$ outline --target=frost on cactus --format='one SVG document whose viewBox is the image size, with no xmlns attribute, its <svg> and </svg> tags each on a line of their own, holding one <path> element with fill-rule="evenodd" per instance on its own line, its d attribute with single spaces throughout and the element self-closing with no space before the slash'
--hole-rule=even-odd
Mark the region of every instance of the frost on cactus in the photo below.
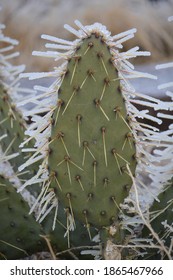
<svg viewBox="0 0 173 280">
<path fill-rule="evenodd" d="M 54 51 L 36 52 L 32 54 L 42 56 L 51 57 L 57 60 L 65 60 L 60 67 L 55 67 L 53 72 L 43 73 L 23 74 L 22 77 L 28 77 L 34 79 L 51 76 L 56 78 L 54 83 L 48 88 L 37 86 L 36 89 L 41 93 L 28 99 L 36 106 L 30 112 L 33 122 L 26 132 L 30 138 L 36 138 L 37 151 L 33 153 L 32 160 L 29 160 L 19 168 L 22 170 L 34 162 L 44 159 L 37 174 L 27 183 L 30 184 L 36 180 L 42 181 L 43 187 L 37 201 L 40 208 L 41 221 L 55 206 L 55 218 L 58 207 L 58 199 L 63 203 L 67 216 L 67 221 L 70 230 L 75 227 L 75 218 L 79 218 L 89 228 L 90 223 L 96 226 L 109 226 L 112 222 L 117 221 L 120 210 L 120 205 L 127 195 L 133 181 L 139 185 L 141 181 L 139 174 L 144 172 L 156 177 L 155 171 L 156 161 L 145 148 L 149 145 L 154 146 L 160 140 L 157 128 L 143 122 L 139 122 L 138 118 L 151 120 L 160 124 L 160 119 L 150 115 L 146 107 L 151 107 L 158 111 L 161 101 L 136 92 L 130 84 L 129 80 L 134 78 L 143 77 L 154 78 L 152 75 L 136 72 L 128 59 L 140 55 L 149 55 L 149 52 L 140 52 L 138 46 L 126 52 L 119 52 L 123 42 L 133 37 L 136 30 L 135 29 L 113 36 L 107 31 L 105 26 L 97 23 L 90 26 L 84 26 L 78 21 L 74 21 L 80 30 L 76 30 L 65 24 L 66 29 L 76 35 L 77 39 L 72 42 L 42 34 L 42 38 L 52 42 L 45 45 Z M 139 110 L 135 104 L 143 105 L 143 109 Z M 39 115 L 45 113 L 43 117 Z"/>
</svg>

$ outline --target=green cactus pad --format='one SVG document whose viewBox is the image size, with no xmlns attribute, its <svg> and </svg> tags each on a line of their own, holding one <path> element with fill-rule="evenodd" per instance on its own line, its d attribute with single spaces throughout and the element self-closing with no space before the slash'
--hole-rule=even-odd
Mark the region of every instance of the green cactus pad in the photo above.
<svg viewBox="0 0 173 280">
<path fill-rule="evenodd" d="M 1 175 L 0 180 L 0 208 L 1 216 L 0 239 L 0 259 L 16 259 L 26 257 L 29 255 L 42 251 L 49 251 L 45 241 L 40 235 L 47 236 L 49 237 L 51 246 L 55 252 L 60 252 L 69 249 L 69 246 L 75 248 L 75 253 L 81 257 L 80 254 L 81 248 L 87 246 L 92 246 L 96 244 L 90 240 L 89 236 L 86 230 L 80 222 L 76 222 L 77 227 L 75 232 L 69 232 L 69 243 L 67 236 L 65 238 L 64 236 L 67 230 L 66 227 L 66 216 L 61 205 L 59 207 L 59 212 L 57 218 L 57 225 L 55 231 L 52 231 L 52 224 L 54 216 L 54 213 L 51 213 L 43 223 L 42 225 L 36 222 L 34 217 L 32 215 L 28 215 L 29 207 L 27 203 L 22 199 L 21 195 L 17 193 L 14 187 L 5 179 Z M 93 237 L 97 234 L 97 230 L 93 228 L 90 229 L 92 237 Z M 64 255 L 69 258 L 69 254 Z M 78 249 L 76 248 L 81 247 Z"/>
<path fill-rule="evenodd" d="M 129 188 L 132 184 L 131 179 L 126 169 L 126 164 L 128 164 L 133 175 L 134 174 L 136 165 L 134 139 L 128 123 L 128 119 L 124 100 L 121 92 L 120 81 L 117 70 L 113 64 L 113 58 L 109 48 L 102 37 L 96 33 L 82 40 L 80 45 L 72 56 L 68 63 L 68 67 L 61 86 L 59 90 L 59 100 L 52 119 L 52 132 L 50 141 L 49 160 L 49 165 L 51 184 L 57 194 L 59 200 L 63 202 L 65 208 L 70 209 L 72 215 L 87 224 L 94 225 L 98 227 L 108 225 L 117 220 L 117 216 L 119 212 L 119 205 L 128 194 Z"/>
<path fill-rule="evenodd" d="M 45 241 L 38 235 L 43 234 L 40 224 L 37 223 L 32 215 L 28 215 L 29 207 L 27 203 L 23 200 L 21 195 L 16 193 L 15 188 L 5 179 L 1 175 L 0 180 L 0 211 L 1 215 L 0 238 L 0 258 L 15 259 L 25 257 L 33 253 L 41 251 L 45 245 Z"/>
<path fill-rule="evenodd" d="M 169 249 L 172 243 L 173 237 L 173 233 L 169 227 L 171 228 L 173 224 L 173 178 L 165 188 L 163 192 L 158 196 L 158 201 L 154 201 L 154 202 L 149 211 L 150 213 L 150 223 L 154 231 L 158 234 L 159 238 L 163 241 L 164 246 Z M 164 253 L 163 251 L 159 253 L 158 249 L 154 248 L 149 248 L 151 249 L 146 249 L 147 253 L 144 258 L 153 259 L 160 259 L 161 257 L 166 259 L 167 257 Z M 151 233 L 149 232 L 148 228 L 144 227 L 142 233 L 142 238 L 148 237 L 152 237 Z M 167 228 L 165 227 L 164 222 L 168 224 Z M 173 251 L 170 252 L 173 258 Z"/>
<path fill-rule="evenodd" d="M 21 143 L 25 138 L 24 132 L 27 125 L 25 121 L 13 102 L 10 96 L 8 91 L 0 84 L 0 137 L 6 134 L 7 136 L 2 139 L 0 144 L 3 152 L 8 156 L 14 154 L 19 154 L 9 160 L 11 164 L 15 173 L 19 175 L 18 170 L 19 166 L 23 164 L 26 159 L 30 157 L 30 152 L 23 154 L 21 149 L 19 147 Z M 24 182 L 29 179 L 35 174 L 38 169 L 39 164 L 35 163 L 22 175 L 18 177 Z M 27 187 L 32 193 L 38 193 L 38 184 Z M 27 146 L 27 148 L 35 146 L 34 145 L 33 141 L 30 141 Z M 7 174 L 2 174 L 5 176 Z"/>
</svg>

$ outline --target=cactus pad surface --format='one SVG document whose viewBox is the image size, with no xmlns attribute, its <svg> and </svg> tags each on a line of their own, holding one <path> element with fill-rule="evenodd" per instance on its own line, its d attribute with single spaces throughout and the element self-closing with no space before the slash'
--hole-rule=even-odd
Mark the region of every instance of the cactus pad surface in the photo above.
<svg viewBox="0 0 173 280">
<path fill-rule="evenodd" d="M 120 80 L 116 69 L 113 64 L 113 57 L 110 52 L 109 48 L 104 41 L 103 37 L 96 33 L 87 38 L 83 39 L 68 63 L 68 67 L 59 90 L 59 98 L 56 109 L 52 118 L 52 131 L 49 148 L 49 165 L 51 184 L 66 209 L 70 209 L 72 216 L 80 219 L 86 224 L 92 224 L 98 226 L 103 226 L 108 225 L 116 219 L 119 212 L 119 205 L 128 194 L 129 186 L 131 186 L 131 179 L 127 172 L 126 165 L 129 165 L 133 174 L 136 166 L 134 141 L 128 121 L 124 99 L 121 93 Z"/>
</svg>

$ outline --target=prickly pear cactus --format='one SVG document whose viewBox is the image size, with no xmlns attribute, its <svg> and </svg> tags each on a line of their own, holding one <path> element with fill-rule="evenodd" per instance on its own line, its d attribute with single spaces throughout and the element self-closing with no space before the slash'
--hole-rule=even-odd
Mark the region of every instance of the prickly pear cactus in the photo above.
<svg viewBox="0 0 173 280">
<path fill-rule="evenodd" d="M 109 233 L 112 226 L 112 232 L 121 231 L 118 216 L 123 212 L 121 207 L 124 200 L 129 194 L 129 190 L 132 185 L 137 186 L 140 196 L 141 210 L 144 203 L 144 186 L 146 176 L 156 188 L 161 188 L 164 182 L 162 168 L 158 169 L 157 162 L 164 161 L 164 153 L 168 147 L 167 142 L 161 142 L 167 139 L 165 134 L 160 137 L 159 130 L 155 127 L 155 123 L 160 124 L 161 120 L 157 117 L 150 115 L 148 107 L 158 110 L 163 105 L 161 101 L 141 93 L 136 92 L 128 80 L 139 77 L 156 78 L 151 75 L 135 71 L 133 66 L 127 59 L 141 55 L 149 55 L 149 52 L 140 52 L 137 46 L 126 52 L 118 51 L 123 47 L 122 43 L 134 36 L 135 29 L 112 36 L 105 26 L 98 23 L 88 26 L 83 26 L 77 19 L 75 23 L 79 29 L 79 31 L 65 24 L 65 28 L 77 37 L 73 42 L 47 35 L 41 37 L 49 41 L 45 46 L 51 50 L 43 52 L 33 52 L 34 55 L 52 57 L 56 61 L 63 60 L 62 64 L 51 72 L 45 73 L 26 73 L 21 76 L 33 79 L 49 77 L 54 77 L 55 81 L 48 87 L 37 86 L 37 95 L 31 96 L 30 100 L 34 109 L 30 111 L 32 123 L 25 133 L 36 140 L 32 157 L 19 167 L 19 171 L 26 169 L 36 161 L 42 160 L 36 176 L 31 179 L 33 183 L 38 180 L 42 185 L 42 189 L 35 205 L 40 211 L 39 217 L 41 222 L 55 208 L 55 221 L 58 214 L 59 203 L 64 208 L 68 234 L 76 228 L 76 220 L 80 220 L 91 236 L 91 226 L 96 227 L 101 231 L 104 227 Z M 117 237 L 103 234 L 103 243 L 109 241 L 120 242 L 125 238 L 119 233 Z M 160 153 L 159 143 L 163 148 L 163 154 L 151 154 L 151 150 L 157 146 Z M 132 193 L 136 195 L 134 187 Z M 55 231 L 55 222 L 52 227 Z M 25 141 L 21 146 L 25 147 Z M 147 186 L 145 191 L 149 193 Z"/>
<path fill-rule="evenodd" d="M 26 168 L 23 186 L 19 186 L 19 191 L 23 192 L 24 188 L 30 186 L 29 190 L 32 194 L 35 185 L 42 183 L 42 190 L 29 209 L 28 205 L 5 178 L 1 176 L 0 201 L 0 209 L 3 217 L 0 232 L 0 257 L 5 258 L 16 258 L 43 250 L 47 250 L 47 246 L 44 241 L 40 239 L 40 233 L 49 240 L 49 244 L 57 255 L 82 259 L 83 249 L 87 249 L 90 256 L 100 257 L 102 245 L 102 258 L 109 259 L 125 259 L 132 258 L 135 251 L 129 250 L 128 239 L 128 233 L 119 219 L 119 214 L 123 215 L 122 205 L 124 198 L 128 197 L 131 185 L 135 186 L 136 203 L 138 212 L 142 217 L 142 207 L 136 194 L 140 190 L 143 198 L 143 182 L 141 178 L 142 173 L 149 174 L 149 178 L 152 182 L 151 186 L 156 185 L 159 189 L 170 173 L 169 169 L 163 180 L 164 165 L 158 169 L 157 162 L 164 162 L 166 153 L 172 144 L 170 140 L 171 131 L 159 135 L 157 128 L 144 122 L 138 122 L 138 118 L 147 119 L 160 124 L 161 120 L 150 115 L 147 110 L 139 109 L 134 104 L 150 107 L 156 110 L 160 109 L 163 104 L 157 99 L 148 97 L 136 92 L 129 83 L 129 79 L 139 77 L 151 77 L 151 75 L 136 72 L 128 59 L 138 55 L 148 55 L 148 52 L 138 52 L 138 46 L 124 53 L 118 51 L 124 41 L 133 37 L 134 29 L 114 36 L 101 24 L 96 24 L 89 26 L 83 26 L 79 21 L 75 21 L 76 25 L 81 29 L 77 30 L 65 24 L 66 29 L 79 38 L 72 42 L 46 35 L 41 37 L 55 43 L 47 43 L 46 47 L 63 51 L 49 51 L 44 53 L 34 52 L 52 57 L 56 60 L 65 59 L 65 63 L 59 67 L 55 67 L 54 72 L 30 74 L 31 79 L 50 76 L 56 77 L 55 82 L 48 88 L 36 86 L 41 93 L 30 97 L 27 102 L 34 104 L 34 108 L 25 111 L 24 115 L 33 117 L 31 124 L 27 129 L 28 139 L 24 139 L 24 131 L 26 124 L 11 98 L 11 94 L 16 95 L 18 87 L 18 75 L 21 71 L 21 67 L 16 68 L 7 62 L 5 56 L 1 56 L 0 67 L 0 140 L 5 160 L 10 159 L 16 174 L 17 168 L 20 164 L 19 172 Z M 155 231 L 160 239 L 159 245 L 147 251 L 147 257 L 151 258 L 157 254 L 156 249 L 160 250 L 161 257 L 171 259 L 172 239 L 171 209 L 172 201 L 167 199 L 173 194 L 170 186 L 159 197 L 161 204 L 155 202 L 150 211 L 154 213 L 150 221 L 151 227 L 144 227 L 142 239 Z M 39 225 L 32 216 L 28 216 L 28 212 L 32 213 L 33 209 L 41 225 Z M 13 41 L 0 33 L 0 38 L 8 44 Z M 25 163 L 19 146 L 24 147 L 27 159 Z M 156 145 L 159 150 L 151 156 L 148 145 L 153 149 Z M 2 53 L 11 49 L 11 46 L 3 49 Z M 7 84 L 10 76 L 12 83 Z M 162 152 L 157 144 L 161 144 Z M 156 236 L 152 235 L 153 243 Z M 160 249 L 163 244 L 165 250 Z M 21 103 L 27 104 L 26 100 Z M 41 158 L 43 162 L 39 165 Z"/>
<path fill-rule="evenodd" d="M 94 32 L 91 35 L 83 40 L 69 60 L 68 66 L 63 81 L 59 90 L 59 98 L 56 109 L 52 117 L 52 127 L 51 138 L 49 148 L 49 160 L 48 164 L 50 173 L 54 178 L 51 185 L 55 190 L 59 199 L 63 202 L 65 208 L 70 210 L 74 215 L 85 223 L 93 224 L 98 227 L 108 225 L 117 220 L 117 216 L 119 211 L 119 205 L 125 198 L 132 183 L 130 177 L 127 173 L 126 164 L 130 166 L 131 172 L 134 173 L 136 165 L 134 140 L 128 120 L 125 104 L 122 94 L 118 75 L 116 69 L 113 64 L 114 59 L 102 35 Z"/>
<path fill-rule="evenodd" d="M 30 158 L 31 155 L 28 149 L 35 144 L 31 141 L 27 147 L 27 156 L 25 153 L 25 159 L 19 146 L 25 139 L 25 130 L 27 126 L 26 115 L 24 119 L 22 112 L 19 108 L 16 103 L 16 98 L 19 93 L 19 100 L 23 99 L 23 95 L 21 95 L 21 92 L 26 94 L 30 89 L 24 89 L 20 86 L 20 82 L 19 75 L 25 69 L 24 65 L 16 66 L 10 63 L 8 59 L 15 57 L 20 54 L 12 51 L 14 47 L 19 42 L 4 35 L 2 31 L 5 26 L 0 24 L 0 46 L 1 50 L 0 63 L 0 152 L 1 156 L 0 165 L 3 161 L 3 165 L 0 168 L 0 174 L 1 174 L 12 181 L 11 174 L 19 177 L 25 184 L 37 171 L 38 167 L 37 163 L 31 166 L 33 167 L 23 174 L 19 174 L 18 167 L 24 162 L 26 158 Z M 36 192 L 38 184 L 29 189 L 32 192 Z M 12 171 L 10 175 L 9 169 L 9 164 Z M 5 162 L 9 162 L 8 163 L 6 168 Z M 18 187 L 22 184 L 17 184 L 19 185 L 14 187 Z"/>
<path fill-rule="evenodd" d="M 0 180 L 0 211 L 1 215 L 0 238 L 0 258 L 5 259 L 15 259 L 25 257 L 32 253 L 41 251 L 43 247 L 44 241 L 40 236 L 43 232 L 40 225 L 35 220 L 34 216 L 29 214 L 29 207 L 20 194 L 17 194 L 15 188 L 5 179 L 1 175 Z"/>
<path fill-rule="evenodd" d="M 155 200 L 153 204 L 149 210 L 150 218 L 150 223 L 152 228 L 162 242 L 163 246 L 166 248 L 170 255 L 170 257 L 172 256 L 173 257 L 172 245 L 173 239 L 173 180 L 171 180 L 160 194 L 157 200 Z M 145 249 L 146 253 L 144 254 L 144 258 L 151 259 L 166 259 L 169 257 L 165 253 L 161 247 L 160 248 L 156 246 L 156 248 L 151 246 L 149 249 Z M 143 230 L 142 233 L 142 238 L 152 238 L 152 244 L 157 245 L 153 236 L 146 226 Z"/>
<path fill-rule="evenodd" d="M 50 240 L 50 244 L 55 252 L 67 251 L 66 255 L 70 256 L 69 247 L 74 247 L 75 254 L 71 253 L 73 256 L 80 255 L 81 248 L 86 247 L 92 248 L 95 243 L 90 239 L 99 233 L 93 228 L 90 229 L 90 237 L 82 224 L 76 221 L 76 229 L 77 235 L 69 231 L 65 213 L 63 206 L 59 203 L 59 212 L 55 220 L 53 211 L 41 226 L 34 216 L 28 214 L 36 199 L 31 194 L 38 192 L 38 183 L 36 190 L 31 179 L 34 173 L 34 169 L 38 169 L 37 163 L 33 164 L 29 170 L 23 174 L 22 181 L 27 187 L 27 191 L 21 191 L 21 195 L 16 192 L 21 187 L 21 183 L 17 175 L 18 168 L 24 161 L 21 149 L 19 147 L 21 142 L 25 140 L 24 132 L 27 125 L 21 115 L 12 98 L 16 95 L 16 90 L 20 92 L 24 89 L 15 86 L 18 81 L 17 73 L 22 70 L 6 62 L 5 56 L 2 56 L 0 62 L 0 76 L 1 80 L 0 93 L 0 131 L 1 157 L 0 162 L 1 166 L 0 171 L 4 176 L 1 176 L 0 191 L 0 198 L 2 210 L 2 214 L 0 236 L 0 254 L 2 258 L 15 259 L 29 255 L 32 253 L 36 253 L 42 250 L 48 250 L 46 243 L 39 235 L 47 236 Z M 30 148 L 35 144 L 31 140 L 27 145 L 27 153 L 26 157 L 30 159 Z M 1 34 L 0 38 L 8 44 L 17 43 Z M 56 224 L 56 230 L 52 232 L 52 223 Z M 12 186 L 10 182 L 14 182 Z M 11 85 L 11 80 L 13 81 Z M 35 215 L 37 215 L 36 210 Z"/>
</svg>

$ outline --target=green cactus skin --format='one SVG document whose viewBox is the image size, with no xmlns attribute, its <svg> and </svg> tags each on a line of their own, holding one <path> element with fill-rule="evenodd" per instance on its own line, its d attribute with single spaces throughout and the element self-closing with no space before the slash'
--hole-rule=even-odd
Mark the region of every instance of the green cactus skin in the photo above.
<svg viewBox="0 0 173 280">
<path fill-rule="evenodd" d="M 5 179 L 1 175 L 0 180 L 0 211 L 1 215 L 0 238 L 0 258 L 15 259 L 25 257 L 33 253 L 41 251 L 44 246 L 45 248 L 45 241 L 38 235 L 43 234 L 41 226 L 37 223 L 32 215 L 28 215 L 29 207 L 27 203 L 23 200 L 21 195 L 16 193 L 15 188 Z"/>
<path fill-rule="evenodd" d="M 93 34 L 88 38 L 83 39 L 81 44 L 73 55 L 69 61 L 67 70 L 61 86 L 59 90 L 59 100 L 52 119 L 52 132 L 50 141 L 49 162 L 50 177 L 52 182 L 51 187 L 54 188 L 59 200 L 63 202 L 65 208 L 69 208 L 73 215 L 85 223 L 100 227 L 108 225 L 117 220 L 117 216 L 119 212 L 119 205 L 128 194 L 129 187 L 132 183 L 130 178 L 126 170 L 126 164 L 129 163 L 132 174 L 134 174 L 136 165 L 134 140 L 129 125 L 125 105 L 121 91 L 120 84 L 117 71 L 111 62 L 113 58 L 108 47 L 105 43 L 102 37 L 97 34 Z"/>
<path fill-rule="evenodd" d="M 150 223 L 154 231 L 158 234 L 159 238 L 163 241 L 166 248 L 170 248 L 172 240 L 173 240 L 173 232 L 170 231 L 166 229 L 162 223 L 166 221 L 169 226 L 172 227 L 173 217 L 173 179 L 171 179 L 171 180 L 162 193 L 160 193 L 158 197 L 159 201 L 154 201 L 154 202 L 149 211 L 150 213 Z M 147 253 L 148 254 L 145 254 L 144 258 L 149 259 L 159 259 L 163 258 L 165 259 L 168 257 L 162 255 L 162 252 L 159 253 L 159 250 L 155 248 L 149 248 L 151 249 L 146 249 Z M 151 236 L 152 237 L 148 229 L 149 228 L 144 227 L 142 233 L 142 238 L 150 237 Z M 173 256 L 173 251 L 170 251 L 171 255 Z"/>
</svg>

